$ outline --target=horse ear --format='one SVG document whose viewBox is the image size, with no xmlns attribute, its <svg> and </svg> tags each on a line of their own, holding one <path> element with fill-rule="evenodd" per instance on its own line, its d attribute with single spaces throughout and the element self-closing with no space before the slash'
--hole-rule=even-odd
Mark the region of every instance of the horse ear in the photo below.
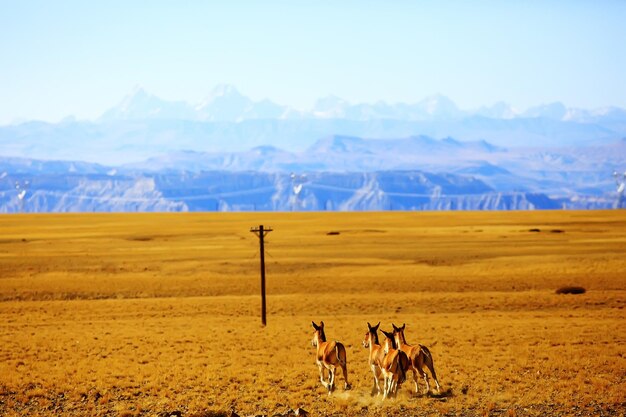
<svg viewBox="0 0 626 417">
<path fill-rule="evenodd" d="M 401 328 L 398 329 L 403 331 L 404 331 L 404 330 L 406 326 L 406 325 L 404 322 Z"/>
<path fill-rule="evenodd" d="M 319 328 L 316 324 L 316 323 L 312 321 L 312 325 L 315 330 L 319 330 Z"/>
<path fill-rule="evenodd" d="M 374 325 L 374 330 L 378 330 L 379 327 L 381 323 L 380 324 L 380 320 L 379 322 L 375 327 Z"/>
<path fill-rule="evenodd" d="M 392 338 L 392 334 L 391 332 L 387 332 L 383 330 L 381 330 L 384 335 L 389 338 Z"/>
<path fill-rule="evenodd" d="M 324 327 L 324 322 L 322 321 L 321 320 L 320 325 L 319 327 L 323 329 Z"/>
<path fill-rule="evenodd" d="M 397 332 L 399 329 L 396 325 L 392 323 L 392 326 L 394 330 L 394 332 Z"/>
</svg>

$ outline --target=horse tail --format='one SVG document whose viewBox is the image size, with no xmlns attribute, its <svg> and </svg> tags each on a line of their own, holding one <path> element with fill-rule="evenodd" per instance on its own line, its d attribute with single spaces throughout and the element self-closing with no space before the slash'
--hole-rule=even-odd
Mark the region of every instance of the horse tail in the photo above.
<svg viewBox="0 0 626 417">
<path fill-rule="evenodd" d="M 342 367 L 346 367 L 347 365 L 347 356 L 345 348 L 343 344 L 337 341 L 335 347 L 336 357 L 339 363 Z"/>
<path fill-rule="evenodd" d="M 419 347 L 420 347 L 420 351 L 424 356 L 424 363 L 427 364 L 433 365 L 433 360 L 432 355 L 429 349 L 425 346 L 420 344 Z"/>
<path fill-rule="evenodd" d="M 406 381 L 406 369 L 408 369 L 408 365 L 409 361 L 408 356 L 403 351 L 399 350 L 398 351 L 398 363 L 400 370 L 400 376 L 398 380 L 398 384 L 401 384 Z"/>
</svg>

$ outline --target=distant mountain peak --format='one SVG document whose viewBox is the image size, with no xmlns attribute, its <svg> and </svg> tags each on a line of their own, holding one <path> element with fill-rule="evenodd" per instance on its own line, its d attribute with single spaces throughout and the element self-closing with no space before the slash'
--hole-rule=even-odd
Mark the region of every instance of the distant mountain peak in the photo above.
<svg viewBox="0 0 626 417">
<path fill-rule="evenodd" d="M 441 142 L 446 144 L 458 147 L 458 146 L 462 146 L 462 143 L 456 140 L 449 136 L 442 139 L 441 138 Z"/>
<path fill-rule="evenodd" d="M 236 87 L 230 84 L 217 84 L 206 97 L 196 108 L 200 110 L 209 106 L 216 105 L 216 103 L 239 102 L 252 102 L 238 91 Z"/>
<path fill-rule="evenodd" d="M 519 115 L 519 111 L 513 108 L 510 104 L 503 101 L 499 101 L 490 106 L 484 106 L 477 110 L 475 114 L 477 115 L 494 119 L 511 119 Z"/>
<path fill-rule="evenodd" d="M 451 99 L 441 94 L 435 94 L 424 99 L 417 104 L 418 107 L 430 117 L 439 118 L 456 118 L 461 117 L 462 113 Z"/>
<path fill-rule="evenodd" d="M 190 108 L 187 103 L 179 101 L 172 101 L 164 100 L 148 92 L 141 86 L 135 85 L 129 94 L 127 94 L 119 104 L 106 111 L 101 117 L 101 120 L 119 120 L 142 119 L 186 119 L 190 118 Z"/>
<path fill-rule="evenodd" d="M 563 103 L 559 102 L 550 102 L 552 103 L 543 104 L 530 108 L 522 114 L 526 117 L 535 117 L 553 119 L 557 120 L 561 120 L 567 115 L 568 111 L 567 107 Z"/>
<path fill-rule="evenodd" d="M 128 96 L 140 95 L 145 94 L 147 95 L 147 93 L 144 87 L 140 84 L 135 84 L 129 93 Z"/>
<path fill-rule="evenodd" d="M 347 152 L 355 146 L 361 145 L 366 142 L 363 138 L 343 135 L 330 135 L 317 141 L 309 148 L 308 152 Z"/>
<path fill-rule="evenodd" d="M 421 101 L 426 102 L 451 102 L 453 101 L 446 96 L 440 93 L 436 93 L 426 97 Z"/>
<path fill-rule="evenodd" d="M 419 102 L 422 103 L 426 105 L 430 105 L 435 106 L 443 104 L 451 104 L 456 106 L 452 100 L 448 97 L 440 93 L 437 93 L 426 97 Z"/>
<path fill-rule="evenodd" d="M 216 121 L 241 121 L 246 113 L 250 110 L 254 103 L 247 97 L 241 94 L 233 85 L 227 84 L 218 84 L 211 92 L 204 101 L 195 107 L 196 117 L 201 120 Z"/>
<path fill-rule="evenodd" d="M 131 91 L 123 98 L 122 102 L 118 105 L 119 109 L 123 111 L 128 109 L 135 103 L 140 102 L 144 102 L 150 99 L 157 98 L 149 93 L 140 85 L 135 85 Z"/>
<path fill-rule="evenodd" d="M 215 86 L 211 91 L 209 95 L 210 98 L 214 99 L 222 97 L 243 97 L 239 91 L 234 85 L 222 83 Z"/>
<path fill-rule="evenodd" d="M 342 111 L 350 105 L 347 101 L 337 96 L 333 95 L 328 95 L 328 96 L 320 98 L 316 101 L 313 107 L 313 112 L 331 112 Z"/>
</svg>

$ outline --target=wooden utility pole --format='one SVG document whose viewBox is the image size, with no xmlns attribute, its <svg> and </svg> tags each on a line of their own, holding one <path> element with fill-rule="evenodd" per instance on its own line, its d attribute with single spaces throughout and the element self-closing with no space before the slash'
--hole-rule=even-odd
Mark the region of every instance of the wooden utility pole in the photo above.
<svg viewBox="0 0 626 417">
<path fill-rule="evenodd" d="M 265 228 L 261 225 L 257 228 L 251 228 L 251 232 L 255 233 L 259 239 L 260 245 L 260 260 L 261 282 L 261 291 L 262 305 L 261 307 L 262 323 L 264 327 L 266 324 L 266 305 L 265 282 L 265 270 L 264 247 L 264 237 L 270 232 L 274 230 L 270 228 Z"/>
</svg>

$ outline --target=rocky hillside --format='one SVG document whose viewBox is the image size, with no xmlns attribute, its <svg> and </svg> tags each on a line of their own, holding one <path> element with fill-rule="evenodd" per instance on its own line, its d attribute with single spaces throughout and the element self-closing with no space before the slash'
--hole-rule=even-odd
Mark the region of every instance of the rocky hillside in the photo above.
<svg viewBox="0 0 626 417">
<path fill-rule="evenodd" d="M 55 173 L 43 175 L 19 174 L 6 175 L 0 181 L 0 212 L 65 212 L 204 211 L 313 211 L 336 210 L 341 211 L 364 210 L 514 210 L 559 208 L 574 203 L 552 199 L 545 194 L 524 192 L 499 192 L 474 177 L 449 174 L 436 174 L 417 171 L 386 171 L 366 173 L 314 173 L 303 175 L 280 173 L 211 171 L 198 173 L 146 173 L 133 175 L 110 172 L 106 174 Z M 591 207 L 607 207 L 607 202 L 596 201 Z"/>
</svg>

